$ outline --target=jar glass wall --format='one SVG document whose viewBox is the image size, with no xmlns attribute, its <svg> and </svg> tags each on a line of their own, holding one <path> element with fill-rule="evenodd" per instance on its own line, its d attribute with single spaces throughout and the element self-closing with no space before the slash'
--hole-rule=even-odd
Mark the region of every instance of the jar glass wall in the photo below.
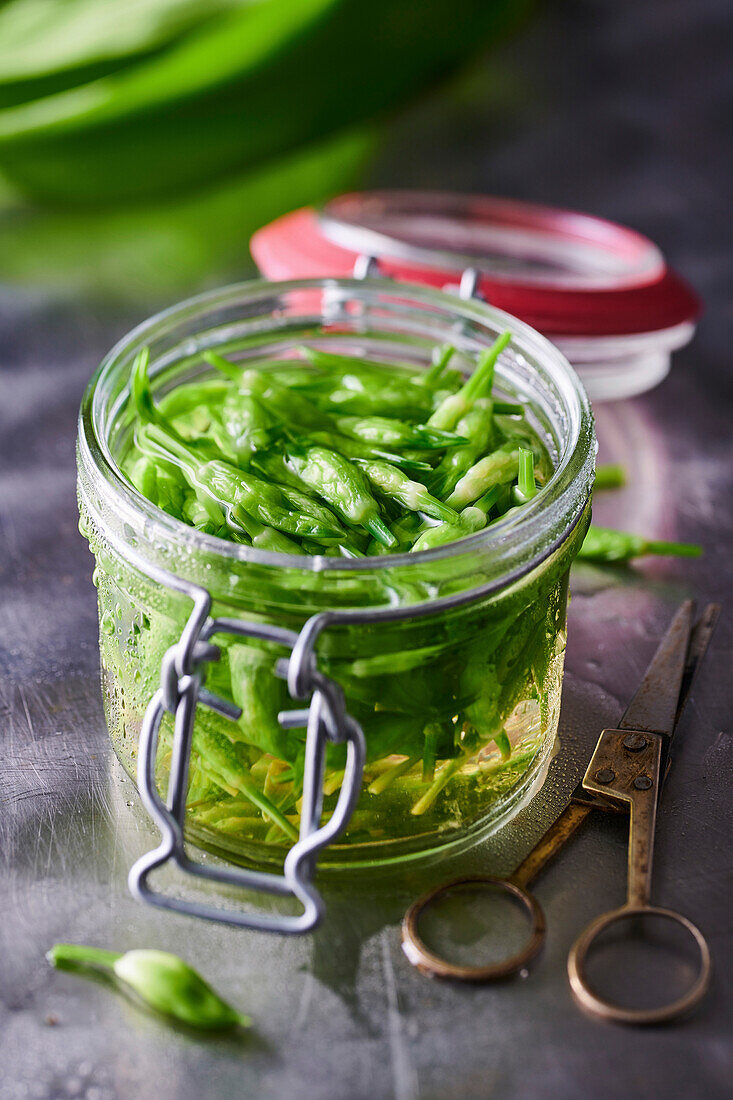
<svg viewBox="0 0 733 1100">
<path fill-rule="evenodd" d="M 78 453 L 81 523 L 96 559 L 103 689 L 113 747 L 127 770 L 134 774 L 138 732 L 147 703 L 159 685 L 162 656 L 178 639 L 190 611 L 190 599 L 150 578 L 156 569 L 206 588 L 214 598 L 213 614 L 299 630 L 315 612 L 350 608 L 404 609 L 408 618 L 327 627 L 317 644 L 319 667 L 343 686 L 349 711 L 365 729 L 367 761 L 361 798 L 347 830 L 321 858 L 321 864 L 380 862 L 420 855 L 497 827 L 526 800 L 544 773 L 557 727 L 565 637 L 568 570 L 587 527 L 594 460 L 593 423 L 584 390 L 560 353 L 534 331 L 497 310 L 435 291 L 378 280 L 304 280 L 282 284 L 250 283 L 202 296 L 147 321 L 112 350 L 90 384 L 81 410 Z M 425 552 L 354 560 L 269 553 L 212 538 L 166 515 L 137 493 L 119 470 L 133 422 L 128 385 L 132 360 L 142 346 L 150 347 L 152 386 L 158 396 L 211 371 L 200 356 L 213 348 L 237 360 L 279 357 L 303 342 L 342 352 L 427 366 L 435 344 L 449 341 L 463 366 L 508 327 L 513 341 L 498 363 L 496 387 L 508 399 L 521 400 L 552 461 L 554 473 L 542 491 L 519 512 L 464 540 Z M 276 716 L 294 705 L 273 668 L 283 651 L 271 643 L 217 635 L 222 659 L 208 667 L 206 686 L 242 707 L 236 723 L 198 707 L 187 797 L 189 839 L 236 862 L 280 862 L 297 834 L 305 731 L 282 729 Z M 329 748 L 323 812 L 327 815 L 338 793 L 344 764 L 338 745 Z M 157 776 L 165 793 L 172 727 L 163 722 Z"/>
</svg>

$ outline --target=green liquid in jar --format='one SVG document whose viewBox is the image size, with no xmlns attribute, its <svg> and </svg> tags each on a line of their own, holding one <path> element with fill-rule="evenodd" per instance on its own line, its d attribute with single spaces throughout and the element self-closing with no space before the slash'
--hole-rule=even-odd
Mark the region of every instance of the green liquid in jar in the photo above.
<svg viewBox="0 0 733 1100">
<path fill-rule="evenodd" d="M 493 369 L 484 370 L 484 384 L 471 386 L 446 363 L 428 373 L 309 352 L 297 360 L 225 367 L 217 376 L 179 385 L 156 406 L 146 402 L 145 377 L 138 376 L 139 418 L 120 466 L 138 490 L 177 520 L 223 539 L 279 552 L 359 558 L 450 542 L 498 521 L 540 492 L 552 469 L 547 451 L 519 405 L 502 402 L 491 391 Z M 367 757 L 362 794 L 352 821 L 324 860 L 400 858 L 471 832 L 496 806 L 508 807 L 543 769 L 556 728 L 564 651 L 568 569 L 586 530 L 582 523 L 563 545 L 521 580 L 463 607 L 412 621 L 334 628 L 319 644 L 319 666 L 342 685 L 349 711 L 365 729 Z M 282 651 L 272 644 L 217 637 L 223 658 L 208 667 L 207 687 L 243 708 L 238 722 L 198 707 L 187 795 L 187 821 L 190 838 L 235 860 L 280 859 L 298 834 L 305 730 L 282 730 L 276 716 L 295 705 L 272 668 Z M 187 611 L 177 601 L 151 600 L 123 561 L 108 559 L 99 574 L 100 640 L 108 721 L 117 753 L 130 772 L 135 768 L 136 738 L 144 708 L 159 682 L 161 657 L 179 636 Z M 329 745 L 324 788 L 324 816 L 335 804 L 344 768 L 343 748 Z M 161 728 L 157 766 L 160 788 L 165 791 L 173 728 L 166 715 Z M 262 593 L 261 619 L 270 619 L 271 594 Z M 350 575 L 354 604 L 360 604 L 358 574 Z M 420 599 L 420 593 L 396 593 L 408 603 Z M 339 501 L 339 475 L 345 472 L 344 501 Z M 256 498 L 262 480 L 271 490 Z"/>
</svg>

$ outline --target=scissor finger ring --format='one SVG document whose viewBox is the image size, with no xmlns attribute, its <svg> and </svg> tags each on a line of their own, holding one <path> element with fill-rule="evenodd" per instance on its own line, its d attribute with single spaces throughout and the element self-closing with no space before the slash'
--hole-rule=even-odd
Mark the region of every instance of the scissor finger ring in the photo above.
<svg viewBox="0 0 733 1100">
<path fill-rule="evenodd" d="M 545 939 L 546 925 L 543 911 L 539 903 L 531 893 L 512 881 L 490 876 L 476 874 L 457 879 L 433 889 L 414 902 L 405 915 L 402 925 L 402 939 L 403 949 L 411 963 L 428 976 L 478 983 L 495 981 L 511 977 L 529 964 L 539 952 Z M 442 897 L 459 887 L 472 884 L 494 887 L 507 894 L 523 908 L 529 919 L 529 935 L 524 945 L 519 951 L 503 960 L 483 966 L 469 966 L 454 964 L 428 948 L 420 934 L 419 923 L 424 912 Z"/>
</svg>

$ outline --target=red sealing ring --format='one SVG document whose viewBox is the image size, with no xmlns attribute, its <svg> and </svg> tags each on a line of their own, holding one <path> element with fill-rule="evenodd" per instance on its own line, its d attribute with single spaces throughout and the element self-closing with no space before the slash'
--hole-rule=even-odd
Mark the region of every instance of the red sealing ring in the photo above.
<svg viewBox="0 0 733 1100">
<path fill-rule="evenodd" d="M 552 279 L 535 280 L 493 275 L 479 270 L 477 292 L 488 304 L 514 315 L 548 336 L 602 337 L 660 331 L 694 321 L 702 310 L 698 297 L 661 259 L 655 269 L 637 278 L 611 280 L 609 286 L 571 286 L 568 279 L 558 279 L 556 286 L 548 285 Z M 263 275 L 274 280 L 319 277 L 349 277 L 359 252 L 329 240 L 316 210 L 304 207 L 278 219 L 258 231 L 251 240 L 251 252 Z M 530 204 L 477 197 L 474 201 L 480 214 L 482 203 L 506 226 L 551 232 L 557 239 L 565 236 L 570 244 L 592 238 L 593 243 L 619 255 L 632 257 L 635 249 L 655 247 L 643 236 L 606 220 Z M 407 281 L 442 289 L 459 283 L 461 269 L 402 256 L 379 254 L 379 273 L 400 281 Z M 363 200 L 363 196 L 343 196 L 335 205 L 346 205 L 352 200 Z"/>
</svg>

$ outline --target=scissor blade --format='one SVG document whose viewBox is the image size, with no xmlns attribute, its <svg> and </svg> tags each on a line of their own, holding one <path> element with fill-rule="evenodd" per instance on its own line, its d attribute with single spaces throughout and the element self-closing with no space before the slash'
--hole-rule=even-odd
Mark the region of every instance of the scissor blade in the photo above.
<svg viewBox="0 0 733 1100">
<path fill-rule="evenodd" d="M 629 704 L 617 728 L 665 734 L 669 737 L 673 734 L 678 712 L 693 621 L 694 603 L 690 599 L 681 605 L 657 650 L 636 693 Z"/>
<path fill-rule="evenodd" d="M 691 636 L 683 680 L 680 692 L 676 721 L 679 721 L 688 699 L 699 668 L 706 653 L 717 624 L 720 613 L 720 605 L 711 602 L 704 608 L 703 612 L 695 624 Z"/>
<path fill-rule="evenodd" d="M 699 668 L 706 653 L 720 614 L 720 606 L 712 603 L 707 605 L 692 629 L 675 721 L 679 722 L 688 699 Z M 571 798 L 572 802 L 607 811 L 623 811 L 619 805 L 603 798 L 599 795 L 585 790 L 581 780 L 575 789 Z M 665 777 L 669 770 L 670 757 L 668 752 L 663 756 L 666 758 Z M 672 745 L 670 740 L 667 745 Z"/>
</svg>

